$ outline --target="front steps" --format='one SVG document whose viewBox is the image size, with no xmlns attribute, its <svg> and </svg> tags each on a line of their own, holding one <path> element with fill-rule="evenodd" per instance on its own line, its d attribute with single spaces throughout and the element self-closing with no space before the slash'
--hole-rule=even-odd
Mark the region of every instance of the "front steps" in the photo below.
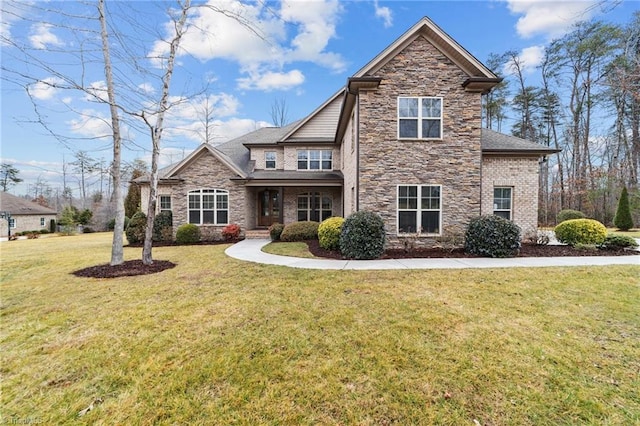
<svg viewBox="0 0 640 426">
<path fill-rule="evenodd" d="M 270 239 L 270 234 L 268 229 L 256 229 L 252 230 L 246 230 L 245 233 L 245 238 L 248 239 Z"/>
</svg>

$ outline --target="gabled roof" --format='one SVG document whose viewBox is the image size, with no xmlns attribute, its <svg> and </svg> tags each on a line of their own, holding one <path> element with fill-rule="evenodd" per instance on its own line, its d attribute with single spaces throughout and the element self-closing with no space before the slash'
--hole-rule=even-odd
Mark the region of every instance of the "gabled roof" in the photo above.
<svg viewBox="0 0 640 426">
<path fill-rule="evenodd" d="M 481 146 L 483 155 L 491 153 L 498 154 L 520 154 L 545 155 L 560 152 L 560 150 L 539 144 L 514 136 L 499 133 L 489 129 L 483 128 L 481 131 Z"/>
<path fill-rule="evenodd" d="M 284 135 L 282 139 L 283 141 L 289 138 L 306 125 L 311 122 L 314 118 L 318 116 L 331 104 L 338 98 L 342 96 L 344 92 L 344 89 L 341 89 L 333 95 L 315 110 L 311 114 L 295 123 L 295 125 Z M 335 117 L 336 125 L 338 121 L 339 114 Z M 333 140 L 330 141 L 333 142 Z"/>
<path fill-rule="evenodd" d="M 57 215 L 56 211 L 50 208 L 42 206 L 37 203 L 18 197 L 6 192 L 0 192 L 0 211 L 6 211 L 10 212 L 12 216 L 25 215 Z"/>
<path fill-rule="evenodd" d="M 450 59 L 467 74 L 470 78 L 475 80 L 480 79 L 496 80 L 495 83 L 501 81 L 496 75 L 427 17 L 423 18 L 352 76 L 355 77 L 374 76 L 376 72 L 418 37 L 423 36 L 434 46 Z"/>
</svg>

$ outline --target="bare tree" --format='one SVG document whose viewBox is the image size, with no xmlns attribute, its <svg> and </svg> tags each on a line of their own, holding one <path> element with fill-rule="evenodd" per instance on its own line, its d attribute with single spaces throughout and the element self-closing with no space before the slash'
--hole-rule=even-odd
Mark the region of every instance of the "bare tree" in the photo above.
<svg viewBox="0 0 640 426">
<path fill-rule="evenodd" d="M 273 100 L 271 105 L 271 109 L 270 113 L 273 124 L 277 127 L 282 127 L 286 126 L 290 122 L 287 102 L 285 98 L 277 98 Z"/>
</svg>

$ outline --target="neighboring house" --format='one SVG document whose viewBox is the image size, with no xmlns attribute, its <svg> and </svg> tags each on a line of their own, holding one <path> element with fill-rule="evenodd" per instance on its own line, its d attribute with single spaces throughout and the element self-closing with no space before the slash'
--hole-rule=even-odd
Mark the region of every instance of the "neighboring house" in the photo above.
<svg viewBox="0 0 640 426">
<path fill-rule="evenodd" d="M 34 202 L 13 195 L 6 192 L 0 192 L 0 211 L 9 213 L 11 217 L 8 221 L 5 219 L 0 219 L 0 237 L 7 237 L 10 228 L 11 236 L 19 232 L 49 229 L 51 219 L 56 219 L 57 215 L 56 211 L 47 207 L 42 206 Z"/>
<path fill-rule="evenodd" d="M 417 230 L 426 241 L 463 232 L 470 219 L 481 214 L 496 214 L 512 220 L 526 230 L 537 227 L 538 179 L 540 159 L 556 150 L 481 128 L 481 96 L 500 82 L 499 78 L 427 18 L 423 18 L 348 80 L 346 85 L 307 117 L 283 128 L 263 128 L 217 146 L 203 144 L 181 162 L 159 171 L 157 211 L 172 210 L 175 227 L 187 222 L 200 225 L 204 238 L 214 238 L 225 224 L 236 223 L 246 230 L 267 227 L 275 222 L 286 223 L 307 220 L 321 221 L 331 216 L 347 216 L 358 210 L 373 210 L 383 217 L 390 244 L 399 244 L 406 235 L 415 238 Z M 146 207 L 149 195 L 148 177 L 135 180 L 142 186 L 142 205 Z"/>
</svg>

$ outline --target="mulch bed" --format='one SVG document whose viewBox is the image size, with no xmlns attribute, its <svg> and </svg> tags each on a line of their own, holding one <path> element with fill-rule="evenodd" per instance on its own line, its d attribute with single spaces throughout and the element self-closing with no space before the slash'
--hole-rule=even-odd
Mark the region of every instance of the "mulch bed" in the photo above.
<svg viewBox="0 0 640 426">
<path fill-rule="evenodd" d="M 162 272 L 162 271 L 173 268 L 177 265 L 172 262 L 161 260 L 154 260 L 151 265 L 144 265 L 141 260 L 129 260 L 120 265 L 112 266 L 108 264 L 99 265 L 86 268 L 73 272 L 73 275 L 80 277 L 99 278 L 114 278 L 126 276 L 134 276 L 145 275 Z"/>
<path fill-rule="evenodd" d="M 522 244 L 520 252 L 517 257 L 554 257 L 577 256 L 617 256 L 636 255 L 640 254 L 638 251 L 624 250 L 583 250 L 563 245 L 544 245 Z M 465 253 L 463 249 L 457 249 L 449 250 L 438 248 L 416 248 L 406 251 L 402 249 L 392 249 L 386 250 L 381 259 L 429 258 L 477 258 L 478 256 Z M 333 259 L 343 259 L 342 255 L 336 251 L 329 251 L 320 247 L 318 240 L 310 240 L 306 242 L 311 253 L 318 257 Z"/>
</svg>

